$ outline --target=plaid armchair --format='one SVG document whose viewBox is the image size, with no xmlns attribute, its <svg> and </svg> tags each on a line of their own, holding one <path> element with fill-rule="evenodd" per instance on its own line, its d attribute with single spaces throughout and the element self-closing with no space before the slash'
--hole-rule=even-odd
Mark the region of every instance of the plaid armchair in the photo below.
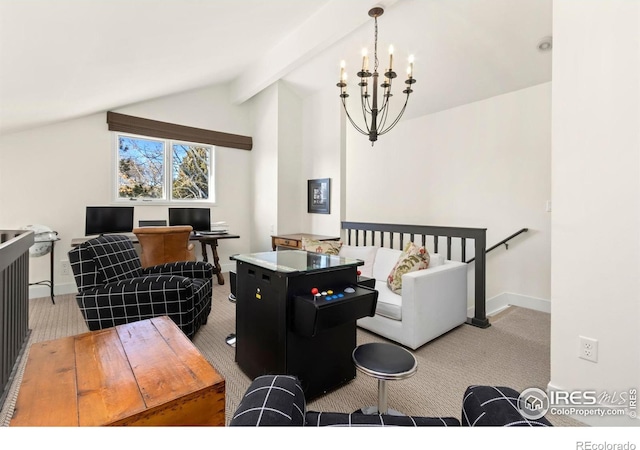
<svg viewBox="0 0 640 450">
<path fill-rule="evenodd" d="M 205 323 L 211 310 L 213 265 L 203 261 L 189 261 L 170 263 L 142 268 L 140 259 L 130 239 L 122 235 L 105 235 L 87 241 L 69 251 L 69 258 L 78 290 L 76 299 L 89 330 L 96 330 L 164 315 L 169 316 L 191 340 L 198 329 Z"/>
</svg>

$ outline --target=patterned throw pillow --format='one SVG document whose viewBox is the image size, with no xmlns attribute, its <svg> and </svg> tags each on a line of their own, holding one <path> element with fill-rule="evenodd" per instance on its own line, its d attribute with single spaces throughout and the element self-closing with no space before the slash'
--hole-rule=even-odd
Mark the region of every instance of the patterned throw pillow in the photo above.
<svg viewBox="0 0 640 450">
<path fill-rule="evenodd" d="M 428 267 L 430 259 L 429 254 L 425 247 L 418 247 L 413 242 L 409 242 L 405 247 L 397 262 L 390 273 L 387 279 L 387 284 L 390 290 L 397 294 L 401 295 L 402 283 L 402 276 L 407 273 L 425 269 Z"/>
<path fill-rule="evenodd" d="M 335 241 L 321 241 L 308 239 L 303 237 L 302 240 L 301 249 L 306 251 L 326 254 L 331 255 L 338 255 L 343 242 L 339 240 Z"/>
</svg>

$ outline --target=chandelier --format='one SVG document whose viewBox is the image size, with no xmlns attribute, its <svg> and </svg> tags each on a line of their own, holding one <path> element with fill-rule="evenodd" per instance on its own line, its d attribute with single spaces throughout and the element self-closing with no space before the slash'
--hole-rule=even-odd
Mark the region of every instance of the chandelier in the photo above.
<svg viewBox="0 0 640 450">
<path fill-rule="evenodd" d="M 349 95 L 347 91 L 347 74 L 345 70 L 345 62 L 341 61 L 340 80 L 337 85 L 340 89 L 340 96 L 347 117 L 357 131 L 368 136 L 373 146 L 378 137 L 388 132 L 398 123 L 406 108 L 409 96 L 413 91 L 411 87 L 416 81 L 413 77 L 413 56 L 409 56 L 409 65 L 407 71 L 406 88 L 403 92 L 406 96 L 404 104 L 397 117 L 387 125 L 390 98 L 394 95 L 391 92 L 393 80 L 398 76 L 393 70 L 393 47 L 389 46 L 389 63 L 388 68 L 384 74 L 384 82 L 378 84 L 379 78 L 378 67 L 379 63 L 377 54 L 378 36 L 378 27 L 377 20 L 384 12 L 383 8 L 375 7 L 368 12 L 369 16 L 374 18 L 375 26 L 374 57 L 373 73 L 368 70 L 368 56 L 367 49 L 362 50 L 362 69 L 356 74 L 359 78 L 360 94 L 362 111 L 366 127 L 359 127 L 351 117 L 347 109 L 346 100 Z M 381 87 L 382 98 L 378 99 L 378 91 Z M 371 80 L 371 93 L 369 93 L 369 80 Z M 380 99 L 382 106 L 378 106 Z"/>
</svg>

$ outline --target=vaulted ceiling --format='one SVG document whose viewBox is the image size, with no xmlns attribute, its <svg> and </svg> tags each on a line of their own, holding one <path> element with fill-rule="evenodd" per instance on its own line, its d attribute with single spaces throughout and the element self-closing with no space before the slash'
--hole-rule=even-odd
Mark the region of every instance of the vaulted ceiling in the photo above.
<svg viewBox="0 0 640 450">
<path fill-rule="evenodd" d="M 538 51 L 538 43 L 552 33 L 552 0 L 125 0 L 0 0 L 0 135 L 213 84 L 230 83 L 233 102 L 242 103 L 281 78 L 303 96 L 338 82 L 340 60 L 345 60 L 352 84 L 361 61 L 360 51 L 365 46 L 373 53 L 374 22 L 368 15 L 369 8 L 380 5 L 386 10 L 378 20 L 380 66 L 386 67 L 388 45 L 395 46 L 394 65 L 401 78 L 404 74 L 404 61 L 409 54 L 415 55 L 415 86 L 407 117 L 430 113 L 550 81 L 551 77 L 551 52 Z"/>
</svg>

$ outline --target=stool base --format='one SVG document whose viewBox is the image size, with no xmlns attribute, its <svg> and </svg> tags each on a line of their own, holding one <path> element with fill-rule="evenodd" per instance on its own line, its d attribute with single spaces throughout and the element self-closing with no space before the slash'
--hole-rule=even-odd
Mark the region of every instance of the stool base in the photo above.
<svg viewBox="0 0 640 450">
<path fill-rule="evenodd" d="M 360 413 L 367 415 L 378 415 L 378 410 L 377 406 L 370 406 L 359 409 L 355 412 Z M 406 416 L 406 414 L 402 413 L 399 411 L 392 409 L 388 409 L 386 413 L 387 415 L 400 416 Z"/>
</svg>

